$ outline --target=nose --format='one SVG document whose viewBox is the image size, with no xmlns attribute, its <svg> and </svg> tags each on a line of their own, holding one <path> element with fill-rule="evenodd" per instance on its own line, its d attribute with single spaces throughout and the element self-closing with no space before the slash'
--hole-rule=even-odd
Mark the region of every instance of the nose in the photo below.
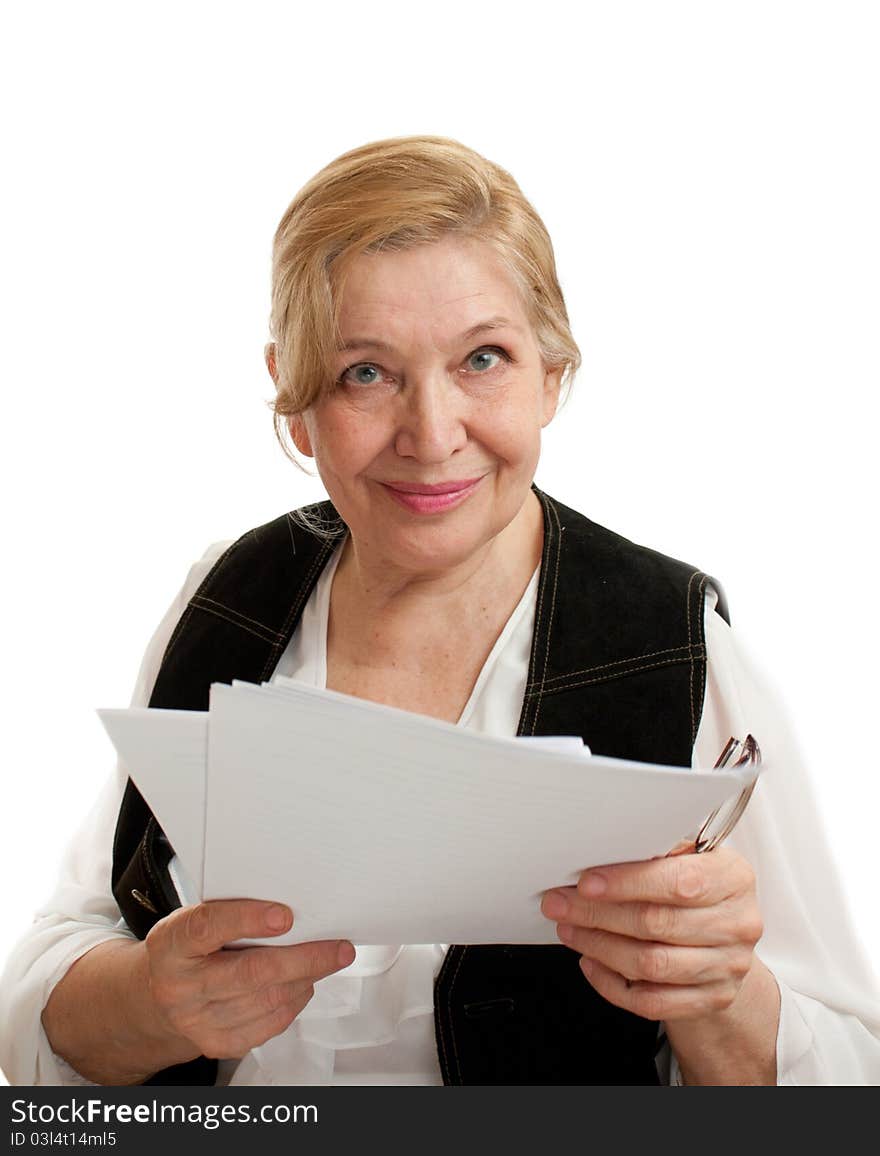
<svg viewBox="0 0 880 1156">
<path fill-rule="evenodd" d="M 468 438 L 464 399 L 459 389 L 441 373 L 411 384 L 399 397 L 400 406 L 394 443 L 396 452 L 401 456 L 414 458 L 426 464 L 443 462 L 466 444 Z"/>
</svg>

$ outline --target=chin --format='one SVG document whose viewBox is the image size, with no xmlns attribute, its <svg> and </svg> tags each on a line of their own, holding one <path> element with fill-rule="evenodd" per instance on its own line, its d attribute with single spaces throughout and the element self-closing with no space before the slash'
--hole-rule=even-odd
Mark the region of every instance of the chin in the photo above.
<svg viewBox="0 0 880 1156">
<path fill-rule="evenodd" d="M 381 536 L 383 552 L 391 563 L 399 565 L 403 568 L 424 571 L 441 571 L 460 565 L 484 547 L 499 531 L 500 527 L 496 525 L 478 527 L 472 524 L 456 526 L 452 524 L 444 526 L 435 521 L 433 525 L 426 520 L 420 524 L 398 528 L 386 527 Z"/>
</svg>

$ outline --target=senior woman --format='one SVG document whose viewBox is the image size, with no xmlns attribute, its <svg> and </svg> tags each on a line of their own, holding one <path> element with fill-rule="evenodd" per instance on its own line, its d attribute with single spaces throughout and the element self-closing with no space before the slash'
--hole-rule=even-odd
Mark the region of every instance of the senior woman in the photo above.
<svg viewBox="0 0 880 1156">
<path fill-rule="evenodd" d="M 170 847 L 121 767 L 68 852 L 59 888 L 11 958 L 3 990 L 11 1025 L 2 1060 L 13 1083 L 79 1083 L 872 1083 L 880 1072 L 880 1040 L 870 978 L 847 926 L 809 792 L 772 705 L 731 635 L 720 585 L 695 568 L 628 541 L 540 492 L 533 484 L 542 435 L 579 363 L 545 227 L 508 173 L 455 141 L 422 136 L 375 142 L 339 157 L 302 188 L 279 224 L 274 249 L 272 331 L 265 358 L 276 387 L 276 428 L 314 461 L 330 498 L 210 549 L 195 566 L 147 650 L 134 703 L 204 710 L 210 682 L 287 676 L 494 734 L 577 733 L 597 752 L 667 763 L 711 765 L 729 734 L 755 731 L 773 765 L 729 845 L 706 854 L 599 868 L 544 896 L 548 946 L 420 944 L 360 949 L 345 941 L 221 950 L 239 937 L 272 937 L 290 928 L 292 912 L 261 897 L 178 906 Z"/>
</svg>

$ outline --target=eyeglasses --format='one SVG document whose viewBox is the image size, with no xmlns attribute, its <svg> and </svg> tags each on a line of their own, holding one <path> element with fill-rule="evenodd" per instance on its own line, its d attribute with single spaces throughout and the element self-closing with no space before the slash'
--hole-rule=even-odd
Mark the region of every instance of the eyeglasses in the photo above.
<svg viewBox="0 0 880 1156">
<path fill-rule="evenodd" d="M 739 795 L 721 805 L 710 814 L 694 837 L 677 844 L 668 854 L 669 856 L 710 851 L 722 843 L 733 830 L 743 813 L 753 793 L 758 778 L 757 773 Z M 748 734 L 743 741 L 730 737 L 713 769 L 729 768 L 734 769 L 748 765 L 759 766 L 761 762 L 760 748 L 752 735 Z"/>
</svg>

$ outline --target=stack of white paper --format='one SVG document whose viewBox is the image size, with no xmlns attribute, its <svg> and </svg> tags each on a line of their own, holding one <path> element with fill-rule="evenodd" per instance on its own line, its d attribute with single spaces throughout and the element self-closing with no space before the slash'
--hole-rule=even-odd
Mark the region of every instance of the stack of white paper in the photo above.
<svg viewBox="0 0 880 1156">
<path fill-rule="evenodd" d="M 273 684 L 212 685 L 208 713 L 149 709 L 107 710 L 98 712 L 125 766 L 163 828 L 196 892 L 186 900 L 244 897 L 282 901 L 294 909 L 294 929 L 277 943 L 341 937 L 358 944 L 556 942 L 554 925 L 539 913 L 540 896 L 547 888 L 574 883 L 585 867 L 661 856 L 752 778 L 756 769 L 698 771 L 591 756 L 579 738 L 535 739 L 490 737 L 408 712 L 280 678 Z"/>
</svg>

